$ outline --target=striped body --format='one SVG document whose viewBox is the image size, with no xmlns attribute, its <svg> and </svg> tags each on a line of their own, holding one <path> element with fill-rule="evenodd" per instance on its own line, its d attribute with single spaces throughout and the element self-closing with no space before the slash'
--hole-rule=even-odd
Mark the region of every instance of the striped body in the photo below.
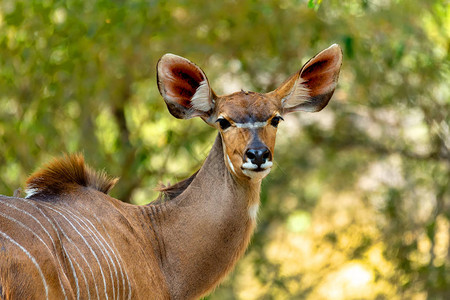
<svg viewBox="0 0 450 300">
<path fill-rule="evenodd" d="M 168 187 L 161 188 L 162 196 L 147 206 L 132 206 L 107 195 L 117 180 L 91 170 L 80 155 L 71 155 L 54 161 L 31 176 L 27 182 L 27 198 L 0 196 L 0 299 L 197 299 L 211 292 L 232 269 L 247 247 L 256 224 L 261 184 L 261 180 L 269 173 L 273 165 L 273 155 L 278 124 L 285 114 L 296 111 L 318 111 L 327 105 L 335 89 L 342 59 L 341 47 L 333 45 L 310 60 L 295 74 L 274 91 L 265 94 L 241 92 L 219 97 L 213 92 L 203 71 L 187 59 L 171 54 L 164 55 L 157 65 L 158 87 L 171 114 L 178 118 L 200 117 L 208 124 L 218 129 L 216 141 L 200 170 L 187 179 Z"/>
<path fill-rule="evenodd" d="M 155 291 L 165 291 L 164 281 L 150 265 L 157 265 L 150 244 L 144 243 L 148 239 L 140 229 L 143 225 L 139 222 L 140 208 L 127 205 L 92 188 L 79 186 L 77 191 L 55 201 L 46 201 L 0 196 L 0 299 L 122 299 L 157 298 Z M 123 206 L 128 206 L 126 212 Z"/>
</svg>

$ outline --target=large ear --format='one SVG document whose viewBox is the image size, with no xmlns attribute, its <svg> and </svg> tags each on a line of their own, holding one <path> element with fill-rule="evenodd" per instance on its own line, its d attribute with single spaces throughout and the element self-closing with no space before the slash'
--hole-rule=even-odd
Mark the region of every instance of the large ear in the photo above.
<svg viewBox="0 0 450 300">
<path fill-rule="evenodd" d="M 166 54 L 158 61 L 157 68 L 157 79 L 159 91 L 164 99 L 170 113 L 177 118 L 188 119 L 197 116 L 199 116 L 205 119 L 210 115 L 214 107 L 214 101 L 215 95 L 210 86 L 207 77 L 201 69 L 193 63 L 182 57 L 171 54 Z"/>
<path fill-rule="evenodd" d="M 272 92 L 281 102 L 283 108 L 283 112 L 287 113 L 295 111 L 305 111 L 314 112 L 319 111 L 327 105 L 334 91 L 337 84 L 340 69 L 342 62 L 342 51 L 339 45 L 335 44 L 321 52 L 311 59 L 302 67 L 300 71 L 293 75 L 278 88 Z"/>
</svg>

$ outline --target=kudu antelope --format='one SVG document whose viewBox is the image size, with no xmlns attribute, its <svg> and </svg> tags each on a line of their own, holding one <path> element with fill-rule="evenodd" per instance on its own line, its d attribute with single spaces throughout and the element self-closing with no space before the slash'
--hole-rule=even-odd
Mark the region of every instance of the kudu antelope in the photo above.
<svg viewBox="0 0 450 300">
<path fill-rule="evenodd" d="M 145 206 L 129 205 L 107 195 L 116 181 L 87 167 L 81 155 L 73 155 L 55 160 L 31 176 L 27 181 L 25 198 L 0 196 L 0 299 L 194 299 L 206 294 L 216 287 L 244 253 L 254 229 L 258 210 L 261 180 L 271 171 L 277 127 L 285 114 L 296 111 L 318 111 L 326 106 L 335 89 L 343 55 L 339 46 L 333 45 L 310 60 L 296 73 L 275 90 L 265 94 L 243 91 L 224 96 L 217 96 L 213 91 L 203 71 L 185 58 L 170 54 L 164 55 L 157 64 L 158 87 L 171 114 L 177 118 L 189 119 L 197 116 L 219 131 L 214 145 L 200 170 L 187 179 L 162 189 L 160 199 Z"/>
</svg>

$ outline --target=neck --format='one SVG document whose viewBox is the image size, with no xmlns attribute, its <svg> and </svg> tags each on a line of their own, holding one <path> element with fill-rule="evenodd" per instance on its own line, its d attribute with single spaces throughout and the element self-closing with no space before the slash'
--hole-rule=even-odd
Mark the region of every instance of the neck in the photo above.
<svg viewBox="0 0 450 300">
<path fill-rule="evenodd" d="M 192 181 L 181 194 L 169 201 L 157 204 L 149 204 L 146 208 L 151 218 L 159 225 L 153 227 L 158 241 L 153 247 L 161 259 L 161 265 L 169 286 L 171 294 L 174 299 L 186 299 L 197 298 L 214 288 L 232 268 L 244 252 L 248 244 L 255 225 L 256 214 L 259 203 L 260 183 L 239 182 L 233 177 L 225 166 L 222 140 L 219 134 L 208 157 L 202 167 Z"/>
</svg>

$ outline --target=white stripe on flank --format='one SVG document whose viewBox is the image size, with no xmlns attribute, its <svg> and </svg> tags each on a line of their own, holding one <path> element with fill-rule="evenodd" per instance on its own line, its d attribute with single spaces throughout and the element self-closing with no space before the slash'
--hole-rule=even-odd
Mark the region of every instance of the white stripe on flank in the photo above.
<svg viewBox="0 0 450 300">
<path fill-rule="evenodd" d="M 50 254 L 51 256 L 52 252 L 48 245 L 44 242 L 42 238 L 30 228 L 26 225 L 19 221 L 1 212 L 0 211 L 0 216 L 1 216 L 17 224 L 33 234 L 35 236 L 36 236 L 39 241 L 46 247 Z M 65 293 L 64 288 L 62 284 L 61 279 L 58 272 L 58 277 L 61 289 L 65 295 Z"/>
<path fill-rule="evenodd" d="M 76 287 L 77 299 L 79 300 L 80 298 L 80 291 L 78 279 L 76 271 L 73 265 L 73 264 L 72 260 L 67 252 L 63 247 L 62 250 L 67 258 L 69 262 L 75 282 Z M 86 277 L 85 276 L 83 272 L 81 272 L 84 278 L 86 286 L 88 286 Z M 76 264 L 79 270 L 82 271 L 82 270 L 78 263 L 75 261 Z M 90 293 L 89 295 L 89 300 L 90 298 Z"/>
<path fill-rule="evenodd" d="M 100 221 L 97 216 L 93 215 L 102 227 L 104 231 L 108 237 L 111 241 L 112 246 L 113 246 L 115 251 L 112 252 L 114 253 L 118 253 L 120 260 L 120 261 L 124 262 L 123 261 L 118 250 L 117 249 L 111 237 L 108 232 L 104 226 Z M 127 273 L 125 269 L 125 272 L 124 272 L 127 279 L 128 287 L 128 299 L 130 300 L 131 298 L 132 293 L 131 290 L 131 284 Z M 120 262 L 119 261 L 119 266 L 122 272 L 122 266 Z M 125 290 L 124 291 L 125 293 Z M 124 295 L 125 297 L 125 294 Z"/>
<path fill-rule="evenodd" d="M 95 215 L 94 216 L 103 228 L 110 242 L 108 242 L 92 223 L 89 219 L 78 216 L 74 212 L 70 212 L 68 208 L 60 207 L 56 207 L 50 203 L 41 202 L 40 205 L 47 210 L 47 208 L 63 217 L 65 221 L 69 223 L 78 235 L 82 238 L 93 253 L 99 263 L 98 258 L 93 251 L 91 247 L 76 228 L 74 224 L 79 228 L 81 228 L 92 238 L 99 248 L 109 266 L 108 257 L 114 268 L 115 279 L 117 279 L 117 290 L 116 299 L 121 298 L 121 294 L 125 298 L 128 289 L 128 299 L 132 298 L 132 292 L 130 280 L 126 271 L 122 266 L 123 261 L 109 234 L 103 225 Z M 48 222 L 56 233 L 62 246 L 62 240 L 60 234 L 61 233 L 66 245 L 74 246 L 70 249 L 73 249 L 77 251 L 91 273 L 98 299 L 100 299 L 99 292 L 97 286 L 97 281 L 87 259 L 74 241 L 64 232 L 63 228 L 55 218 L 50 219 L 44 211 L 37 205 L 33 201 L 21 198 L 20 200 L 35 208 Z M 80 299 L 80 283 L 85 282 L 89 300 L 91 297 L 87 279 L 80 264 L 74 259 L 75 257 L 66 251 L 66 247 L 60 247 L 67 257 L 70 268 L 74 278 L 77 291 L 77 299 Z M 44 225 L 37 219 L 26 211 L 22 212 L 27 214 L 39 224 L 52 241 L 53 246 L 56 248 L 55 244 L 50 233 L 46 230 Z M 105 284 L 105 278 L 100 264 L 99 264 L 103 279 Z M 119 277 L 121 277 L 122 289 L 120 293 L 120 281 Z M 78 275 L 81 274 L 83 278 L 79 280 Z M 112 281 L 112 275 L 111 268 L 109 268 L 111 277 Z M 69 217 L 74 220 L 73 224 L 69 219 Z M 106 287 L 105 285 L 105 296 L 107 297 Z M 115 268 L 118 264 L 119 271 Z M 106 252 L 108 259 L 104 254 Z M 84 224 L 84 226 L 80 222 Z"/>
<path fill-rule="evenodd" d="M 67 217 L 56 209 L 51 207 L 47 203 L 47 208 L 48 208 L 62 216 L 82 239 L 89 249 L 93 255 L 99 267 L 101 273 L 104 286 L 104 291 L 106 299 L 109 299 L 107 293 L 106 281 L 105 278 L 102 266 L 95 252 L 92 248 L 91 246 L 84 237 Z"/>
<path fill-rule="evenodd" d="M 113 294 L 113 299 L 117 298 L 116 297 L 116 290 L 115 281 L 113 278 L 110 261 L 113 265 L 115 276 L 116 277 L 118 283 L 118 278 L 117 269 L 113 260 L 110 254 L 103 243 L 100 240 L 96 233 L 94 233 L 88 225 L 84 222 L 82 218 L 78 216 L 74 213 L 69 210 L 62 207 L 60 207 L 61 210 L 66 213 L 71 215 L 72 217 L 79 226 L 81 228 L 92 237 L 92 239 L 97 246 L 100 250 L 108 266 L 112 286 Z M 84 228 L 82 225 L 79 221 L 83 222 Z M 119 288 L 119 284 L 117 284 L 117 291 Z M 105 252 L 108 257 L 108 259 L 105 255 Z M 109 257 L 109 262 L 108 260 Z"/>
<path fill-rule="evenodd" d="M 1 231 L 0 230 L 0 235 L 1 235 L 9 241 L 18 247 L 19 247 L 20 250 L 24 252 L 27 256 L 33 263 L 37 269 L 40 275 L 43 282 L 44 287 L 45 291 L 46 299 L 50 299 L 48 297 L 48 286 L 43 273 L 42 270 L 34 257 L 21 245 L 5 233 Z"/>
<path fill-rule="evenodd" d="M 59 233 L 60 231 L 64 235 L 69 242 L 73 244 L 76 249 L 80 254 L 80 255 L 86 263 L 90 271 L 94 281 L 97 295 L 100 300 L 98 291 L 94 274 L 89 264 L 86 259 L 77 246 L 73 242 L 64 232 L 61 227 L 55 219 L 54 223 L 33 201 L 22 198 L 17 198 L 32 206 L 39 211 L 39 212 L 47 221 L 51 225 L 53 229 L 56 233 L 60 242 L 62 250 L 67 254 L 62 244 L 62 240 Z M 72 267 L 72 273 L 73 271 L 75 282 L 76 280 L 76 285 L 78 293 L 78 300 L 79 298 L 79 292 L 78 279 L 76 275 L 76 271 Z M 86 285 L 88 288 L 87 280 L 83 272 L 82 274 L 85 280 Z M 88 296 L 90 300 L 90 292 L 87 287 Z M 77 262 L 75 261 L 80 270 L 82 270 Z M 58 230 L 54 224 L 55 224 L 60 228 Z M 70 257 L 66 256 L 69 258 L 69 262 L 71 262 Z M 45 203 L 41 203 L 41 205 L 45 205 Z"/>
<path fill-rule="evenodd" d="M 130 280 L 127 273 L 124 270 L 121 263 L 122 259 L 116 255 L 117 249 L 112 242 L 113 249 L 111 246 L 95 227 L 89 219 L 80 217 L 76 213 L 72 212 L 67 208 L 54 206 L 50 203 L 41 203 L 41 205 L 55 212 L 63 217 L 75 230 L 79 234 L 81 233 L 74 228 L 73 223 L 62 213 L 68 213 L 73 220 L 77 223 L 78 228 L 82 228 L 87 234 L 87 236 L 94 237 L 100 242 L 97 243 L 94 239 L 109 266 L 108 257 L 114 267 L 114 272 L 117 282 L 119 282 L 119 273 L 117 270 L 116 266 L 119 266 L 122 284 L 122 288 L 123 300 L 126 296 L 126 289 L 128 289 L 128 299 L 131 299 L 132 294 Z M 73 246 L 85 263 L 91 273 L 98 300 L 100 297 L 94 273 L 89 264 L 86 258 L 76 244 L 64 231 L 62 226 L 55 220 L 52 221 L 33 201 L 21 198 L 21 200 L 37 209 L 42 216 L 47 220 L 57 234 L 60 241 L 62 240 L 59 234 L 60 233 L 64 236 L 66 241 L 65 244 Z M 87 279 L 80 265 L 74 259 L 73 264 L 71 258 L 63 246 L 62 250 L 65 252 L 70 264 L 78 290 L 79 290 L 78 282 L 83 282 L 78 280 L 76 266 L 78 268 L 84 280 L 89 300 L 91 297 Z M 116 298 L 120 298 L 120 284 L 117 283 L 117 294 Z M 103 225 L 99 221 L 109 238 L 111 241 L 111 238 Z M 77 296 L 78 300 L 81 296 L 78 291 Z M 111 268 L 109 267 L 111 278 L 112 278 Z M 80 222 L 84 223 L 84 228 Z M 108 259 L 104 254 L 106 252 Z M 99 219 L 94 215 L 95 218 Z"/>
<path fill-rule="evenodd" d="M 92 223 L 89 219 L 85 218 L 85 219 L 92 227 L 102 239 L 103 240 L 105 245 L 108 246 L 108 247 L 113 255 L 119 267 L 121 273 L 123 290 L 123 295 L 125 299 L 125 280 L 122 267 L 119 259 L 116 253 L 117 250 L 117 248 L 115 252 L 110 245 L 103 236 Z M 103 225 L 94 213 L 94 216 L 98 222 L 100 224 L 101 224 L 104 230 L 104 232 L 109 236 L 110 240 L 111 238 Z M 127 279 L 128 280 L 128 284 L 129 284 L 129 280 Z"/>
<path fill-rule="evenodd" d="M 7 202 L 0 202 L 10 208 L 14 209 L 30 217 L 36 222 L 39 224 L 39 225 L 44 231 L 50 240 L 53 246 L 53 248 L 55 252 L 53 253 L 56 253 L 56 246 L 54 241 L 52 237 L 43 224 L 34 216 L 30 213 L 25 210 L 19 208 Z M 58 278 L 61 288 L 62 291 L 64 295 L 65 299 L 67 299 L 67 297 L 66 292 L 61 280 L 60 274 L 58 271 Z M 45 246 L 46 246 L 50 253 L 52 253 L 52 252 L 44 241 L 34 232 L 29 228 L 22 224 L 24 226 L 31 232 L 38 237 Z M 60 269 L 63 270 L 63 268 L 60 261 L 56 255 L 55 255 L 59 265 Z"/>
<path fill-rule="evenodd" d="M 89 270 L 92 276 L 95 286 L 97 297 L 99 299 L 100 299 L 98 290 L 95 277 L 93 272 L 87 260 L 81 251 L 78 247 L 68 236 L 63 230 L 59 224 L 55 219 L 55 224 L 59 227 L 59 231 L 64 235 L 69 243 L 73 244 L 73 245 L 80 255 L 88 267 Z M 83 270 L 76 260 L 74 260 L 74 261 L 81 273 L 84 279 L 86 285 L 86 289 L 88 293 L 88 298 L 91 299 L 91 297 L 88 282 Z M 78 279 L 76 271 L 73 267 L 72 263 L 71 265 L 73 274 L 76 282 L 77 294 L 77 299 L 81 298 L 80 297 L 80 289 L 78 283 Z M 70 258 L 69 254 L 66 250 L 64 246 L 62 248 L 68 258 L 70 263 L 72 261 Z M 58 235 L 59 237 L 59 232 Z"/>
<path fill-rule="evenodd" d="M 62 246 L 62 241 L 58 230 L 48 216 L 42 212 L 41 208 L 38 207 L 33 201 L 27 200 L 23 198 L 17 198 L 20 200 L 34 207 L 47 221 L 52 227 L 54 231 L 57 235 L 61 246 Z M 65 252 L 64 247 L 60 247 L 64 250 Z M 56 245 L 55 247 L 55 252 L 56 250 Z M 67 276 L 66 277 L 67 279 Z"/>
</svg>

